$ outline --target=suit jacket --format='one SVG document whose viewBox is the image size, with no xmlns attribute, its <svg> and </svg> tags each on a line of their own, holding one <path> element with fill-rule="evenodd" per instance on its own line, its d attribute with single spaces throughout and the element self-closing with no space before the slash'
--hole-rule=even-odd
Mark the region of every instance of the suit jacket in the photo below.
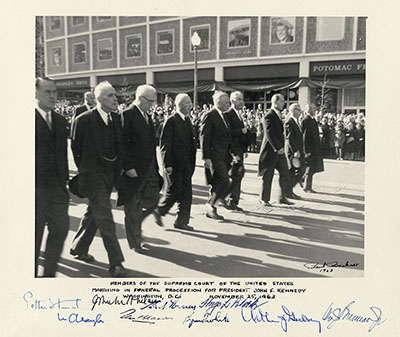
<svg viewBox="0 0 400 337">
<path fill-rule="evenodd" d="M 118 205 L 122 205 L 136 194 L 138 189 L 145 180 L 148 170 L 153 160 L 158 173 L 158 167 L 156 155 L 156 131 L 149 114 L 149 125 L 139 110 L 135 105 L 132 105 L 123 112 L 123 121 L 122 141 L 124 152 L 123 170 L 127 171 L 134 168 L 136 170 L 138 177 L 130 178 L 126 174 L 122 174 L 117 186 L 119 198 Z M 162 179 L 160 176 L 160 189 L 162 186 Z"/>
<path fill-rule="evenodd" d="M 200 139 L 203 159 L 210 159 L 213 161 L 221 159 L 228 163 L 231 159 L 230 152 L 237 153 L 232 143 L 230 132 L 229 128 L 225 125 L 224 121 L 216 109 L 212 109 L 203 116 L 202 123 L 200 130 Z"/>
<path fill-rule="evenodd" d="M 244 127 L 244 123 L 238 117 L 234 109 L 232 108 L 223 114 L 226 122 L 230 130 L 232 142 L 234 148 L 237 153 L 245 153 L 249 144 L 249 133 L 243 134 L 242 130 Z"/>
<path fill-rule="evenodd" d="M 84 197 L 93 198 L 96 196 L 99 186 L 99 182 L 103 180 L 106 175 L 106 164 L 103 155 L 103 145 L 101 137 L 102 133 L 100 123 L 104 123 L 97 109 L 93 109 L 82 114 L 73 122 L 72 129 L 72 137 L 71 146 L 75 163 L 78 168 L 79 174 L 79 191 Z M 114 126 L 117 145 L 117 159 L 115 163 L 115 179 L 120 174 L 122 166 L 123 152 L 121 141 L 121 121 L 119 115 L 113 113 L 112 117 Z"/>
<path fill-rule="evenodd" d="M 293 118 L 289 118 L 284 124 L 285 136 L 285 152 L 288 162 L 288 168 L 291 169 L 292 167 L 292 160 L 295 154 L 298 150 L 300 153 L 300 159 L 304 161 L 303 142 L 303 135 L 300 127 Z"/>
<path fill-rule="evenodd" d="M 77 107 L 73 116 L 73 119 L 75 119 L 80 115 L 85 112 L 89 110 L 87 109 L 86 105 L 82 105 L 82 106 Z"/>
<path fill-rule="evenodd" d="M 263 139 L 260 151 L 258 171 L 258 175 L 261 176 L 274 164 L 278 155 L 277 151 L 284 148 L 284 135 L 283 124 L 281 120 L 273 109 L 270 109 L 264 117 L 262 122 L 264 133 Z"/>
<path fill-rule="evenodd" d="M 165 168 L 172 167 L 173 169 L 172 177 L 180 174 L 188 169 L 193 174 L 195 168 L 196 152 L 196 139 L 193 134 L 192 127 L 190 120 L 184 121 L 178 113 L 175 113 L 166 120 L 163 127 L 160 140 L 160 145 L 161 157 Z"/>
<path fill-rule="evenodd" d="M 304 151 L 306 160 L 306 164 L 312 171 L 316 172 L 320 172 L 324 171 L 323 160 L 323 154 L 321 148 L 319 132 L 318 124 L 314 118 L 312 118 L 308 115 L 302 120 L 301 126 L 303 134 L 304 147 Z"/>
<path fill-rule="evenodd" d="M 67 122 L 64 117 L 52 111 L 51 115 L 52 121 L 52 131 L 50 131 L 47 124 L 39 113 L 35 108 L 35 171 L 36 187 L 47 188 L 50 179 L 53 179 L 55 172 L 61 187 L 66 189 L 66 182 L 68 181 L 69 175 L 67 153 L 67 139 L 68 137 Z"/>
</svg>

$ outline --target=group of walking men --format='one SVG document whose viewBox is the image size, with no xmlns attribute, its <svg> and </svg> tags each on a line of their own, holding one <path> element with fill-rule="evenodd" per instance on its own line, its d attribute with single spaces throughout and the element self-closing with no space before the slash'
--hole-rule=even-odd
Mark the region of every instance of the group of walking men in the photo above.
<svg viewBox="0 0 400 337">
<path fill-rule="evenodd" d="M 122 114 L 116 113 L 118 105 L 115 89 L 107 82 L 98 83 L 93 94 L 85 94 L 86 106 L 75 113 L 71 132 L 71 147 L 78 174 L 69 182 L 67 151 L 67 123 L 63 117 L 54 112 L 56 101 L 56 85 L 50 78 L 37 78 L 36 83 L 36 183 L 35 196 L 36 206 L 35 229 L 35 276 L 38 276 L 38 265 L 44 229 L 47 224 L 48 233 L 44 257 L 44 277 L 54 277 L 69 227 L 67 182 L 72 193 L 88 200 L 88 206 L 70 248 L 70 253 L 78 259 L 89 263 L 96 260 L 88 251 L 98 229 L 108 256 L 110 274 L 115 277 L 125 276 L 127 271 L 122 264 L 124 258 L 116 233 L 110 197 L 114 187 L 118 192 L 117 206 L 124 206 L 126 236 L 130 248 L 138 253 L 146 253 L 142 235 L 142 222 L 148 215 L 153 214 L 157 225 L 164 226 L 163 218 L 174 204 L 178 205 L 174 227 L 181 230 L 194 231 L 189 224 L 192 200 L 192 176 L 195 170 L 196 144 L 189 115 L 193 104 L 187 94 L 178 94 L 175 100 L 176 112 L 166 120 L 160 138 L 160 144 L 156 144 L 156 132 L 149 113 L 157 101 L 157 92 L 151 85 L 142 85 L 137 88 L 135 101 Z M 201 149 L 208 183 L 211 187 L 206 205 L 206 216 L 218 220 L 224 219 L 217 212 L 217 205 L 221 204 L 230 210 L 243 211 L 239 206 L 241 183 L 244 173 L 243 163 L 248 145 L 248 132 L 239 113 L 244 104 L 243 93 L 233 92 L 230 97 L 226 93 L 216 92 L 213 97 L 214 108 L 203 117 L 200 132 Z M 293 120 L 286 123 L 286 143 L 284 139 L 284 128 L 279 115 L 285 101 L 281 95 L 275 95 L 272 99 L 272 108 L 263 120 L 264 138 L 260 154 L 259 175 L 263 175 L 263 185 L 259 201 L 268 206 L 274 168 L 280 172 L 281 202 L 290 203 L 287 198 L 295 197 L 293 186 L 302 179 L 303 165 L 291 165 L 292 157 L 311 163 L 315 154 L 307 148 L 314 135 L 313 106 L 308 106 L 308 115 L 303 121 L 303 129 L 298 124 L 299 105 L 292 104 L 289 109 Z M 319 170 L 307 165 L 305 191 L 312 191 L 312 175 Z M 160 145 L 162 178 L 159 172 L 156 149 Z M 164 182 L 166 187 L 160 200 L 159 195 Z"/>
</svg>

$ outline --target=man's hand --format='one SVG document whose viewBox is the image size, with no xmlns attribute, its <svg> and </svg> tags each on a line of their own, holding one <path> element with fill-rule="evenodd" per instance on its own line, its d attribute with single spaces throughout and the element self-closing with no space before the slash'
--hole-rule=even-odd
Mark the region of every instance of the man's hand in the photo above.
<svg viewBox="0 0 400 337">
<path fill-rule="evenodd" d="M 284 154 L 284 152 L 283 148 L 282 148 L 278 150 L 277 153 L 279 155 Z"/>
<path fill-rule="evenodd" d="M 135 169 L 133 168 L 129 170 L 124 173 L 129 177 L 133 178 L 138 177 L 138 175 Z"/>
<path fill-rule="evenodd" d="M 205 158 L 204 163 L 205 168 L 212 169 L 212 163 L 211 159 L 206 159 Z"/>
<path fill-rule="evenodd" d="M 239 163 L 240 161 L 240 157 L 238 156 L 234 156 L 233 159 L 233 163 Z"/>
<path fill-rule="evenodd" d="M 294 157 L 296 158 L 300 158 L 300 151 L 298 151 L 294 153 Z"/>
<path fill-rule="evenodd" d="M 167 167 L 166 169 L 165 167 L 165 172 L 169 175 L 171 175 L 173 170 L 172 167 Z"/>
<path fill-rule="evenodd" d="M 245 134 L 248 132 L 247 128 L 245 127 L 246 128 L 242 128 L 242 133 Z"/>
</svg>

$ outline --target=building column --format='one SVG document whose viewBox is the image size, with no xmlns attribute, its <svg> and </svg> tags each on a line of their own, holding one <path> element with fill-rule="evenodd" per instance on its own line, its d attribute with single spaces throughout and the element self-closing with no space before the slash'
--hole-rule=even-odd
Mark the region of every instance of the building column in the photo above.
<svg viewBox="0 0 400 337">
<path fill-rule="evenodd" d="M 154 83 L 154 72 L 150 70 L 147 70 L 146 73 L 146 84 L 151 85 L 155 84 Z"/>
<path fill-rule="evenodd" d="M 305 106 L 309 103 L 310 99 L 309 95 L 310 91 L 308 86 L 301 86 L 299 89 L 298 95 L 299 99 L 299 103 L 302 109 L 304 110 Z M 309 77 L 309 68 L 310 64 L 309 61 L 302 61 L 300 62 L 299 77 Z"/>
<path fill-rule="evenodd" d="M 96 75 L 90 75 L 90 87 L 92 91 L 95 88 L 97 84 L 97 79 Z"/>
<path fill-rule="evenodd" d="M 224 81 L 224 76 L 223 67 L 221 66 L 215 66 L 215 76 L 214 80 L 218 82 L 220 82 Z"/>
</svg>

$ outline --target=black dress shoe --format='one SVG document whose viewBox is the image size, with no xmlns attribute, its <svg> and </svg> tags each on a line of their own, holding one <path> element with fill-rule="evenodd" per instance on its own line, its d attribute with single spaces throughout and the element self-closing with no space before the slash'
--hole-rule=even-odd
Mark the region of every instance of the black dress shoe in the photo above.
<svg viewBox="0 0 400 337">
<path fill-rule="evenodd" d="M 190 231 L 194 231 L 194 228 L 192 226 L 186 225 L 174 225 L 174 228 L 184 230 Z"/>
<path fill-rule="evenodd" d="M 119 265 L 112 266 L 109 270 L 111 275 L 114 277 L 122 277 L 127 275 L 127 271 L 120 263 Z"/>
<path fill-rule="evenodd" d="M 155 220 L 156 224 L 161 227 L 164 227 L 164 224 L 161 216 L 158 209 L 155 209 L 153 213 Z"/>
<path fill-rule="evenodd" d="M 288 198 L 297 200 L 301 200 L 301 197 L 297 195 L 294 193 L 292 193 L 292 194 L 288 196 Z"/>
<path fill-rule="evenodd" d="M 235 210 L 238 211 L 243 212 L 244 211 L 243 208 L 242 208 L 237 205 L 235 205 Z"/>
<path fill-rule="evenodd" d="M 236 208 L 236 206 L 230 203 L 225 203 L 224 206 L 226 209 L 231 210 L 235 210 Z"/>
<path fill-rule="evenodd" d="M 304 189 L 304 192 L 309 193 L 317 193 L 317 192 L 310 188 L 311 189 Z"/>
<path fill-rule="evenodd" d="M 71 255 L 75 256 L 76 259 L 83 261 L 87 263 L 91 263 L 95 261 L 95 257 L 89 254 L 79 254 L 75 252 L 75 251 L 71 249 L 70 252 Z"/>
<path fill-rule="evenodd" d="M 139 247 L 136 247 L 133 249 L 136 253 L 141 254 L 145 254 L 146 252 L 146 250 L 141 246 L 137 246 Z"/>
<path fill-rule="evenodd" d="M 273 207 L 272 206 L 269 202 L 266 202 L 260 199 L 258 199 L 259 204 L 263 206 L 269 207 Z"/>
<path fill-rule="evenodd" d="M 293 205 L 294 203 L 285 198 L 281 198 L 279 201 L 280 204 Z"/>
</svg>

